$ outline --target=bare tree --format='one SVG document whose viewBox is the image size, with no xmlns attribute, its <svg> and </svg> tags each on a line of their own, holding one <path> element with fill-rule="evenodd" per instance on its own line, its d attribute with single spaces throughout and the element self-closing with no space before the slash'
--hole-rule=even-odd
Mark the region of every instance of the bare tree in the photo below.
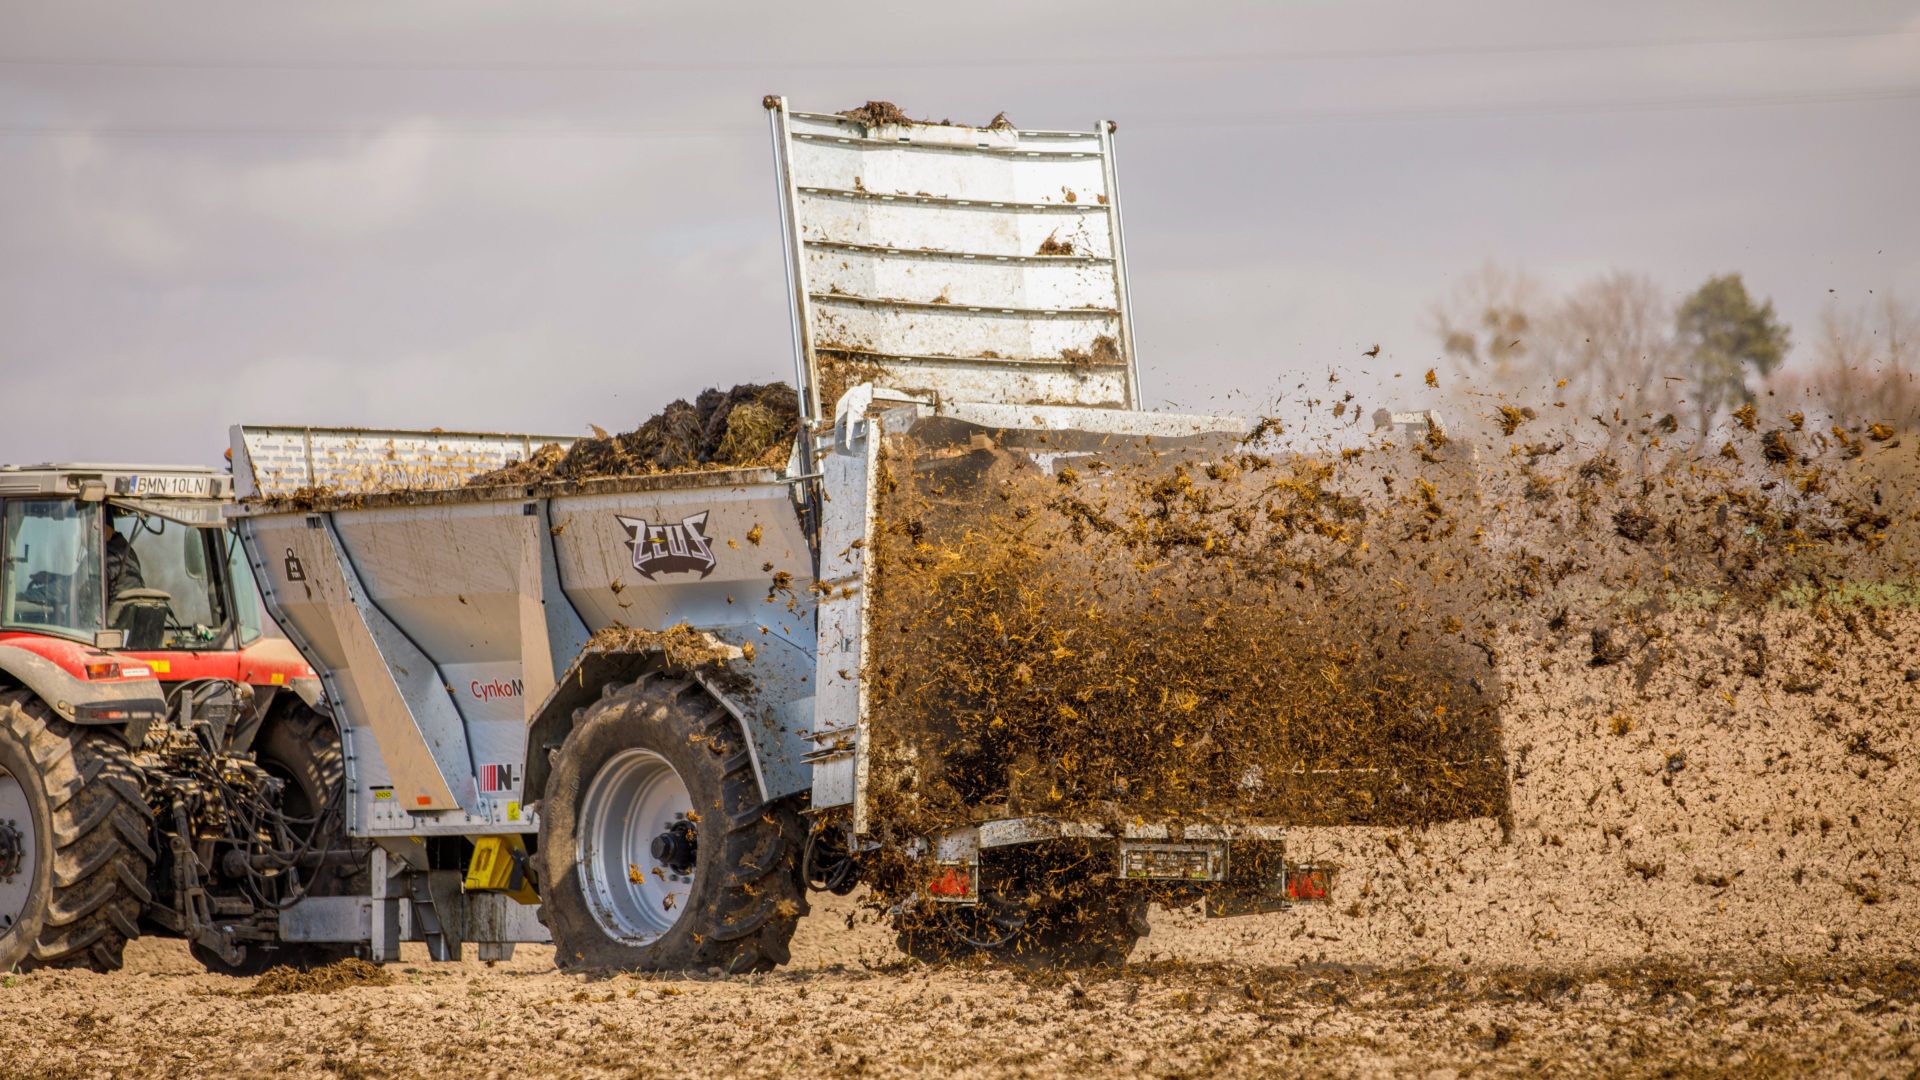
<svg viewBox="0 0 1920 1080">
<path fill-rule="evenodd" d="M 1827 423 L 1851 429 L 1882 423 L 1896 430 L 1920 430 L 1920 313 L 1891 296 L 1852 309 L 1831 304 L 1823 314 L 1810 361 L 1803 369 L 1783 371 L 1770 385 L 1776 396 Z"/>
<path fill-rule="evenodd" d="M 1646 274 L 1616 270 L 1582 284 L 1553 306 L 1540 338 L 1542 363 L 1549 377 L 1567 382 L 1561 396 L 1585 415 L 1599 416 L 1610 428 L 1632 425 L 1673 412 L 1679 405 L 1679 351 L 1672 334 L 1673 308 L 1660 287 Z"/>
<path fill-rule="evenodd" d="M 1543 296 L 1536 282 L 1520 271 L 1509 271 L 1490 261 L 1464 277 L 1433 311 L 1436 333 L 1455 374 L 1502 388 L 1517 387 L 1535 372 L 1530 370 L 1531 342 Z"/>
</svg>

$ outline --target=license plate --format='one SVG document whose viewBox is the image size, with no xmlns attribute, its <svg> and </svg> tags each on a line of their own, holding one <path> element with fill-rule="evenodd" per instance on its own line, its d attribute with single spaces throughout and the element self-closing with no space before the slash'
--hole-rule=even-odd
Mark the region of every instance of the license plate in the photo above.
<svg viewBox="0 0 1920 1080">
<path fill-rule="evenodd" d="M 1225 843 L 1207 844 L 1125 841 L 1120 844 L 1118 875 L 1127 880 L 1219 881 L 1224 879 L 1227 865 L 1227 849 Z"/>
<path fill-rule="evenodd" d="M 212 477 L 153 474 L 143 474 L 132 477 L 132 495 L 183 496 L 209 496 L 212 492 Z"/>
</svg>

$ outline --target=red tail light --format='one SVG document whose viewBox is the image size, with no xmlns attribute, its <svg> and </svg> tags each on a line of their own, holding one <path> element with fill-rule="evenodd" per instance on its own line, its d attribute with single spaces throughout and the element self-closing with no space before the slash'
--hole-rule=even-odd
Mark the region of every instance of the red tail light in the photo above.
<svg viewBox="0 0 1920 1080">
<path fill-rule="evenodd" d="M 1332 876 L 1332 869 L 1324 867 L 1298 867 L 1285 870 L 1285 889 L 1288 900 L 1306 902 L 1323 902 L 1330 899 Z"/>
<path fill-rule="evenodd" d="M 929 882 L 927 888 L 929 896 L 944 900 L 970 900 L 975 898 L 977 890 L 976 880 L 972 867 L 964 865 L 949 865 L 936 868 L 933 878 Z"/>
</svg>

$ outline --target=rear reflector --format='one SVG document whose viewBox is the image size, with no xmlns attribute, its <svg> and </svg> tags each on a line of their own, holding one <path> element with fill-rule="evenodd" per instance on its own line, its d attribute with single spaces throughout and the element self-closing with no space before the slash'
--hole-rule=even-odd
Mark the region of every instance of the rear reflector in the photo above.
<svg viewBox="0 0 1920 1080">
<path fill-rule="evenodd" d="M 1326 867 L 1290 867 L 1285 870 L 1285 894 L 1289 900 L 1302 902 L 1329 901 L 1331 892 L 1332 870 Z"/>
<path fill-rule="evenodd" d="M 937 867 L 927 887 L 928 894 L 935 899 L 950 901 L 969 901 L 977 899 L 977 875 L 975 869 L 968 865 L 947 865 Z"/>
<path fill-rule="evenodd" d="M 82 704 L 73 708 L 74 719 L 81 723 L 115 723 L 158 720 L 162 715 L 160 709 L 145 703 L 129 703 L 110 702 Z"/>
</svg>

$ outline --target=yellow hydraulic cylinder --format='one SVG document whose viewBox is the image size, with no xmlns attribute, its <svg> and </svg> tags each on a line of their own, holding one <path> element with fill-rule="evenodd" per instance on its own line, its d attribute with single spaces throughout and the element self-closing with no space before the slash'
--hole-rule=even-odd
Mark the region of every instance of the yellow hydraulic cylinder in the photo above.
<svg viewBox="0 0 1920 1080">
<path fill-rule="evenodd" d="M 519 903 L 533 905 L 539 902 L 538 896 L 526 873 L 526 849 L 521 837 L 517 835 L 477 837 L 474 851 L 464 881 L 464 891 L 503 891 Z"/>
</svg>

